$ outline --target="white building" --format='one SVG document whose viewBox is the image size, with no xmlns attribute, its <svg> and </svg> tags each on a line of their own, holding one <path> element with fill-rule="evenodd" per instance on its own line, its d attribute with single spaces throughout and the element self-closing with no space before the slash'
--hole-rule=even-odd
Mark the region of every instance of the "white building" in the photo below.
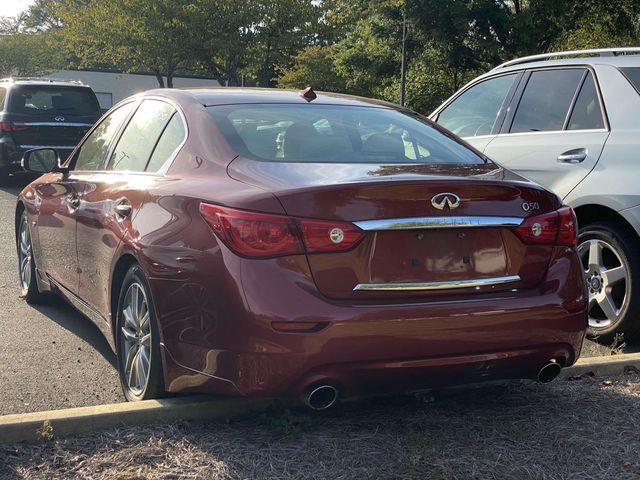
<svg viewBox="0 0 640 480">
<path fill-rule="evenodd" d="M 46 78 L 66 80 L 76 80 L 92 87 L 99 101 L 101 107 L 104 111 L 121 100 L 141 91 L 158 88 L 157 78 L 151 74 L 129 74 L 106 70 L 60 70 L 44 76 Z M 193 77 L 173 77 L 173 84 L 175 88 L 201 87 L 219 87 L 220 83 L 212 79 Z"/>
</svg>

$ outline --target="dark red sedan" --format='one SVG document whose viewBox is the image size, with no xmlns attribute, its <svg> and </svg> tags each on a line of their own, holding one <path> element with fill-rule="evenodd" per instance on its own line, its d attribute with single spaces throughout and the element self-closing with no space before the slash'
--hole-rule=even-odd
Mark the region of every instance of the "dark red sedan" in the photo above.
<svg viewBox="0 0 640 480">
<path fill-rule="evenodd" d="M 549 381 L 578 357 L 587 325 L 587 300 L 582 268 L 575 249 L 576 221 L 573 212 L 548 191 L 496 165 L 456 137 L 413 112 L 389 104 L 347 96 L 271 90 L 155 90 L 125 100 L 104 116 L 63 164 L 53 149 L 30 150 L 23 159 L 26 169 L 46 173 L 20 193 L 15 219 L 22 291 L 27 302 L 41 301 L 43 292 L 55 291 L 97 324 L 116 350 L 122 386 L 128 400 L 150 399 L 165 392 L 200 391 L 234 395 L 303 396 L 312 408 L 326 408 L 342 396 L 493 379 L 528 378 Z"/>
</svg>

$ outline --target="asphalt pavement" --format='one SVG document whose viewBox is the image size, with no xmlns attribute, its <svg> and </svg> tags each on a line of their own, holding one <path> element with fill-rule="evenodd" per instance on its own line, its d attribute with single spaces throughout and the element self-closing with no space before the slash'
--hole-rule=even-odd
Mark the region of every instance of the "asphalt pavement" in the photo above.
<svg viewBox="0 0 640 480">
<path fill-rule="evenodd" d="M 88 320 L 62 301 L 53 297 L 47 305 L 31 306 L 19 298 L 14 226 L 14 213 L 16 197 L 22 187 L 1 187 L 0 193 L 0 415 L 120 402 L 124 401 L 115 367 L 115 355 L 98 329 Z"/>
</svg>

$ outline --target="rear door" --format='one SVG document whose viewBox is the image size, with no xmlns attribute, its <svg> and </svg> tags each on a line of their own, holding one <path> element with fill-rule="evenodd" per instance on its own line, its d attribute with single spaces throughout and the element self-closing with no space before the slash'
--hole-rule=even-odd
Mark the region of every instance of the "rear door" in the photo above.
<svg viewBox="0 0 640 480">
<path fill-rule="evenodd" d="M 186 136 L 186 128 L 183 118 L 173 105 L 161 100 L 146 99 L 141 102 L 109 154 L 106 163 L 91 176 L 91 189 L 84 193 L 78 213 L 77 243 L 80 275 L 80 296 L 93 307 L 105 315 L 110 311 L 109 298 L 110 274 L 115 252 L 126 233 L 131 229 L 132 221 L 142 206 L 147 192 L 161 176 Z"/>
<path fill-rule="evenodd" d="M 593 169 L 599 158 L 609 133 L 594 74 L 589 69 L 582 67 L 558 68 L 529 71 L 523 79 L 524 88 L 520 97 L 516 99 L 503 124 L 500 134 L 495 136 L 484 149 L 484 153 L 504 166 L 550 189 L 563 198 Z"/>
</svg>

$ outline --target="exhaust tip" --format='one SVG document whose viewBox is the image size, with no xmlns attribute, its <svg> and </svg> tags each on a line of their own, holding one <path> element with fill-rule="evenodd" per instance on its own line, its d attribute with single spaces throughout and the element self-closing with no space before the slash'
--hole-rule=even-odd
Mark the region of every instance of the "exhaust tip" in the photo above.
<svg viewBox="0 0 640 480">
<path fill-rule="evenodd" d="M 315 410 L 324 410 L 334 405 L 338 397 L 338 391 L 334 386 L 325 384 L 313 388 L 304 398 L 304 403 L 312 409 Z"/>
<path fill-rule="evenodd" d="M 560 373 L 562 369 L 561 365 L 553 360 L 552 360 L 541 368 L 538 374 L 537 378 L 538 382 L 543 383 L 549 383 L 556 379 Z"/>
</svg>

